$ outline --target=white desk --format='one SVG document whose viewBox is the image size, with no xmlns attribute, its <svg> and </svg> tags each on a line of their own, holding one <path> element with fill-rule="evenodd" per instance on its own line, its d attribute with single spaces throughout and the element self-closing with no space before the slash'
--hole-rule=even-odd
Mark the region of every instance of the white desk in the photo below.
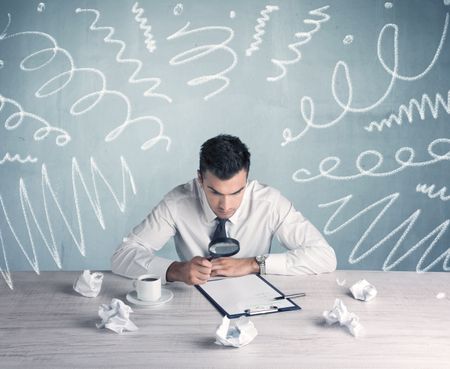
<svg viewBox="0 0 450 369">
<path fill-rule="evenodd" d="M 214 344 L 214 332 L 222 317 L 195 288 L 176 283 L 168 286 L 174 293 L 174 299 L 162 307 L 150 309 L 135 308 L 131 317 L 140 329 L 120 335 L 96 328 L 98 306 L 116 297 L 126 302 L 125 295 L 130 289 L 131 281 L 106 272 L 101 295 L 92 299 L 80 296 L 72 290 L 72 284 L 79 272 L 44 272 L 39 276 L 31 272 L 13 272 L 14 288 L 13 292 L 0 279 L 0 368 L 228 368 L 390 368 L 450 368 L 450 273 L 417 274 L 413 272 L 338 271 L 329 275 L 292 277 L 272 276 L 267 278 L 286 292 L 304 291 L 308 296 L 296 300 L 304 310 L 252 317 L 259 334 L 251 344 L 240 349 L 226 348 Z M 341 298 L 350 310 L 358 315 L 366 330 L 366 336 L 356 339 L 343 327 L 325 325 L 321 312 L 331 309 L 336 297 Z M 354 300 L 348 292 L 348 286 L 363 277 L 377 287 L 379 293 L 375 300 L 367 303 Z M 336 278 L 347 281 L 347 287 L 341 287 L 336 282 Z M 440 291 L 448 294 L 444 300 L 435 298 Z"/>
</svg>

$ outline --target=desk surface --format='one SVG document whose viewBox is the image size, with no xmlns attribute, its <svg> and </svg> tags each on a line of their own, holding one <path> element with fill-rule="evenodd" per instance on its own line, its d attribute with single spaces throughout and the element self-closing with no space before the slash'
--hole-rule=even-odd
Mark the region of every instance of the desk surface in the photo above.
<svg viewBox="0 0 450 369">
<path fill-rule="evenodd" d="M 251 317 L 259 333 L 252 343 L 240 349 L 222 347 L 214 344 L 214 332 L 222 317 L 195 288 L 178 283 L 167 285 L 174 293 L 174 299 L 163 306 L 151 309 L 135 307 L 131 318 L 140 329 L 136 332 L 130 332 L 118 335 L 108 330 L 96 328 L 98 306 L 116 297 L 126 302 L 125 295 L 131 288 L 131 281 L 106 272 L 101 293 L 97 298 L 85 298 L 72 291 L 72 285 L 79 272 L 43 272 L 40 276 L 30 272 L 14 272 L 14 291 L 0 282 L 0 368 L 259 368 L 450 368 L 450 329 L 448 325 L 450 308 L 450 273 L 419 274 L 411 272 L 338 271 L 328 275 L 287 277 L 268 276 L 269 280 L 286 292 L 304 291 L 308 296 L 297 300 L 304 310 Z M 341 298 L 350 310 L 358 315 L 366 331 L 365 336 L 356 339 L 343 327 L 325 325 L 321 312 L 331 309 L 335 298 Z M 367 303 L 354 300 L 348 292 L 348 286 L 364 277 L 377 287 L 379 293 L 375 300 Z M 347 282 L 345 287 L 337 285 L 336 278 Z M 440 291 L 448 296 L 443 299 L 435 298 Z"/>
</svg>

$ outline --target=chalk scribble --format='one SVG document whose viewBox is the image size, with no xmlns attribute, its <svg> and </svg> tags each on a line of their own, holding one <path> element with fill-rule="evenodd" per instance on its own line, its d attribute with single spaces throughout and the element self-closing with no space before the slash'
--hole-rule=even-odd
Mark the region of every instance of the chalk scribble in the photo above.
<svg viewBox="0 0 450 369">
<path fill-rule="evenodd" d="M 150 53 L 153 53 L 156 49 L 156 42 L 155 42 L 153 34 L 151 33 L 152 29 L 151 25 L 147 24 L 148 19 L 145 17 L 143 17 L 144 11 L 144 9 L 139 7 L 139 3 L 137 2 L 133 5 L 132 9 L 132 13 L 135 14 L 135 19 L 139 24 L 139 28 L 144 31 L 145 42 L 146 48 Z"/>
<path fill-rule="evenodd" d="M 424 77 L 432 68 L 436 62 L 441 52 L 443 43 L 445 41 L 448 25 L 449 15 L 447 12 L 439 44 L 430 64 L 419 74 L 412 76 L 404 76 L 399 73 L 398 37 L 399 31 L 397 24 L 385 24 L 378 35 L 377 46 L 377 54 L 378 60 L 385 70 L 390 76 L 390 80 L 388 86 L 381 97 L 374 102 L 362 107 L 358 107 L 352 106 L 353 100 L 353 88 L 350 71 L 346 62 L 340 60 L 336 64 L 332 75 L 331 88 L 333 98 L 342 110 L 338 117 L 328 122 L 322 123 L 315 122 L 315 103 L 311 96 L 302 96 L 300 103 L 300 109 L 302 117 L 306 125 L 295 137 L 289 128 L 284 129 L 282 134 L 284 141 L 280 144 L 283 146 L 300 139 L 308 132 L 310 128 L 321 129 L 325 129 L 337 124 L 346 116 L 348 112 L 359 113 L 365 113 L 375 108 L 385 101 L 385 100 L 391 92 L 397 79 L 408 81 L 413 81 Z M 389 30 L 393 31 L 393 66 L 391 70 L 385 63 L 382 54 L 382 46 L 386 34 Z M 337 79 L 342 79 L 345 83 L 344 94 L 347 95 L 343 98 L 338 96 L 337 87 Z"/>
<path fill-rule="evenodd" d="M 399 80 L 408 81 L 414 81 L 423 78 L 433 67 L 437 61 L 441 53 L 444 44 L 446 39 L 449 21 L 449 13 L 446 13 L 443 28 L 438 46 L 431 61 L 427 67 L 420 73 L 416 75 L 411 76 L 407 76 L 400 74 L 396 68 L 392 69 L 387 66 L 384 60 L 380 47 L 379 46 L 377 55 L 379 61 L 387 73 Z M 398 60 L 399 58 L 398 51 L 398 47 L 394 48 L 395 55 L 395 59 Z"/>
<path fill-rule="evenodd" d="M 444 271 L 450 271 L 450 248 L 445 251 L 434 260 L 427 265 L 424 265 L 428 256 L 448 228 L 450 221 L 448 218 L 416 243 L 407 249 L 405 253 L 399 256 L 396 255 L 410 233 L 414 228 L 422 212 L 420 209 L 415 210 L 411 215 L 379 241 L 372 246 L 366 247 L 367 251 L 361 252 L 369 236 L 378 223 L 394 205 L 400 196 L 400 193 L 393 193 L 368 206 L 347 220 L 343 221 L 338 220 L 341 212 L 345 212 L 344 208 L 348 207 L 354 195 L 349 195 L 331 202 L 318 205 L 321 209 L 336 206 L 338 207 L 328 220 L 324 228 L 324 234 L 329 235 L 337 233 L 358 219 L 366 216 L 370 216 L 372 209 L 382 208 L 381 210 L 364 232 L 361 237 L 353 248 L 348 260 L 352 265 L 360 262 L 368 257 L 383 246 L 389 247 L 388 241 L 398 234 L 401 234 L 397 241 L 390 251 L 385 260 L 382 267 L 385 272 L 393 269 L 417 250 L 421 248 L 426 248 L 416 265 L 416 272 L 425 272 L 435 267 L 438 263 L 442 262 Z"/>
<path fill-rule="evenodd" d="M 0 158 L 0 165 L 2 165 L 8 162 L 14 163 L 15 162 L 22 164 L 31 163 L 36 163 L 38 159 L 36 157 L 32 157 L 28 155 L 24 158 L 22 158 L 19 154 L 11 155 L 8 151 L 1 160 Z"/>
<path fill-rule="evenodd" d="M 274 82 L 279 80 L 286 76 L 287 72 L 286 66 L 298 63 L 301 59 L 302 55 L 300 51 L 300 47 L 310 42 L 314 34 L 319 31 L 321 27 L 321 23 L 329 21 L 331 17 L 324 12 L 330 7 L 329 5 L 310 11 L 309 14 L 319 18 L 319 20 L 306 18 L 303 22 L 308 25 L 312 25 L 315 27 L 313 29 L 307 32 L 299 32 L 295 34 L 296 38 L 300 39 L 300 41 L 289 44 L 288 48 L 295 53 L 295 57 L 289 60 L 271 59 L 272 63 L 276 65 L 281 70 L 279 74 L 275 76 L 271 77 L 267 77 L 267 81 Z"/>
<path fill-rule="evenodd" d="M 265 9 L 263 9 L 260 13 L 262 17 L 257 18 L 257 24 L 254 28 L 256 32 L 253 36 L 254 42 L 253 41 L 248 49 L 247 47 L 246 54 L 247 56 L 251 56 L 253 52 L 259 50 L 259 46 L 262 42 L 262 37 L 265 33 L 265 28 L 266 24 L 270 19 L 269 14 L 280 9 L 278 6 L 266 5 Z"/>
<path fill-rule="evenodd" d="M 177 3 L 173 10 L 173 14 L 176 16 L 177 16 L 181 15 L 184 9 L 184 8 L 182 3 L 178 3 L 178 5 Z"/>
<path fill-rule="evenodd" d="M 346 45 L 348 45 L 352 43 L 354 39 L 354 36 L 352 35 L 346 35 L 343 40 L 343 44 Z"/>
<path fill-rule="evenodd" d="M 379 151 L 373 150 L 367 150 L 360 153 L 357 158 L 355 164 L 358 173 L 351 175 L 336 175 L 332 173 L 338 169 L 341 163 L 341 158 L 334 156 L 329 156 L 323 159 L 319 165 L 319 174 L 314 177 L 308 169 L 302 168 L 294 172 L 292 179 L 296 182 L 302 183 L 316 180 L 320 178 L 326 178 L 332 180 L 347 181 L 367 176 L 372 177 L 384 177 L 393 175 L 402 171 L 407 168 L 428 166 L 442 161 L 446 161 L 450 160 L 450 147 L 447 147 L 447 152 L 443 155 L 437 153 L 439 150 L 438 145 L 450 146 L 450 139 L 444 138 L 439 138 L 432 141 L 428 146 L 427 151 L 432 159 L 425 161 L 414 161 L 416 154 L 414 149 L 410 147 L 401 147 L 395 153 L 394 157 L 395 161 L 398 166 L 396 169 L 385 171 L 377 171 L 383 163 L 384 159 L 383 155 Z"/>
<path fill-rule="evenodd" d="M 154 92 L 161 84 L 161 79 L 154 77 L 137 78 L 138 74 L 142 71 L 143 63 L 138 59 L 124 58 L 124 53 L 126 49 L 126 43 L 121 40 L 112 38 L 115 32 L 114 27 L 104 26 L 97 26 L 100 16 L 100 12 L 95 9 L 87 9 L 77 8 L 75 13 L 90 13 L 96 15 L 89 28 L 92 31 L 106 31 L 107 35 L 103 39 L 105 43 L 110 44 L 119 45 L 120 48 L 116 55 L 116 62 L 124 64 L 132 64 L 136 66 L 135 70 L 129 78 L 128 82 L 133 84 L 150 83 L 153 85 L 143 93 L 145 97 L 154 97 L 163 99 L 169 102 L 173 100 L 167 95 Z"/>
<path fill-rule="evenodd" d="M 380 122 L 373 121 L 368 125 L 363 128 L 369 132 L 376 130 L 380 132 L 386 127 L 391 128 L 394 123 L 401 127 L 405 119 L 411 124 L 414 120 L 414 116 L 418 114 L 418 117 L 423 121 L 425 120 L 427 108 L 428 108 L 433 118 L 436 119 L 439 117 L 440 106 L 448 114 L 450 114 L 450 89 L 447 93 L 447 98 L 446 100 L 437 92 L 433 102 L 427 94 L 423 94 L 420 102 L 416 99 L 411 99 L 408 105 L 402 104 L 398 109 L 398 114 L 392 114 L 387 118 L 383 118 Z"/>
<path fill-rule="evenodd" d="M 9 115 L 4 122 L 4 126 L 6 130 L 15 130 L 28 118 L 30 121 L 38 123 L 41 127 L 36 130 L 33 135 L 34 140 L 39 141 L 45 139 L 50 133 L 57 133 L 56 142 L 57 146 L 64 146 L 71 141 L 71 137 L 66 130 L 53 126 L 43 118 L 35 114 L 24 111 L 21 105 L 16 101 L 0 94 L 0 120 L 3 108 L 6 112 L 6 105 L 17 110 Z"/>
<path fill-rule="evenodd" d="M 144 142 L 141 146 L 141 150 L 147 150 L 161 141 L 166 141 L 166 150 L 169 150 L 171 139 L 163 134 L 163 123 L 158 117 L 149 115 L 132 118 L 131 103 L 128 97 L 120 91 L 108 89 L 105 75 L 99 70 L 95 68 L 82 68 L 76 67 L 72 55 L 65 49 L 60 47 L 52 36 L 43 32 L 29 31 L 7 34 L 7 30 L 10 24 L 10 16 L 8 13 L 9 21 L 7 26 L 0 36 L 0 43 L 17 37 L 38 38 L 42 41 L 48 41 L 50 45 L 27 56 L 20 62 L 20 68 L 25 71 L 30 72 L 38 71 L 51 63 L 57 55 L 61 66 L 63 61 L 68 65 L 66 71 L 58 74 L 47 81 L 34 93 L 37 98 L 43 98 L 51 96 L 66 88 L 72 80 L 75 74 L 79 73 L 89 75 L 93 81 L 97 81 L 100 88 L 77 99 L 70 108 L 70 114 L 77 116 L 82 115 L 93 109 L 101 101 L 107 97 L 117 97 L 126 105 L 125 118 L 120 125 L 115 128 L 105 136 L 105 141 L 110 142 L 118 138 L 129 126 L 140 123 L 156 124 L 158 128 L 158 134 Z M 2 108 L 6 102 L 15 106 L 19 111 L 9 116 L 5 123 L 6 129 L 13 129 L 20 125 L 24 117 L 30 117 L 45 126 L 36 131 L 34 136 L 35 140 L 43 139 L 50 133 L 55 131 L 60 133 L 56 139 L 58 145 L 63 146 L 71 139 L 69 134 L 60 128 L 54 127 L 43 119 L 33 114 L 24 112 L 20 104 L 13 100 L 2 97 L 0 101 Z"/>
<path fill-rule="evenodd" d="M 416 192 L 418 192 L 422 193 L 426 195 L 431 199 L 433 199 L 437 198 L 442 201 L 449 201 L 450 199 L 450 195 L 447 195 L 447 190 L 446 186 L 445 186 L 440 189 L 436 191 L 435 190 L 436 185 L 418 184 L 416 187 Z"/>
<path fill-rule="evenodd" d="M 58 268 L 62 268 L 61 262 L 54 231 L 55 218 L 62 221 L 81 255 L 86 256 L 86 243 L 84 234 L 83 215 L 79 199 L 79 193 L 82 188 L 102 229 L 106 229 L 106 225 L 101 204 L 106 200 L 100 200 L 98 189 L 98 182 L 102 183 L 107 188 L 122 214 L 126 210 L 128 188 L 131 187 L 131 191 L 136 195 L 136 188 L 132 173 L 125 159 L 121 155 L 120 160 L 120 169 L 122 177 L 121 199 L 116 192 L 93 158 L 90 159 L 91 182 L 94 190 L 89 189 L 76 158 L 72 158 L 72 184 L 73 202 L 76 212 L 75 216 L 78 230 L 74 230 L 69 221 L 69 215 L 62 209 L 61 201 L 53 188 L 45 162 L 41 167 L 41 181 L 42 199 L 30 198 L 25 179 L 19 178 L 19 193 L 21 209 L 27 232 L 20 230 L 20 226 L 15 224 L 15 220 L 9 216 L 9 212 L 2 195 L 0 192 L 0 204 L 1 210 L 0 214 L 1 224 L 7 225 L 18 246 L 29 264 L 38 275 L 39 273 L 39 263 L 36 253 L 36 242 L 30 223 L 34 226 Z M 4 246 L 3 238 L 0 230 L 0 240 L 2 247 L 5 271 L 0 266 L 0 272 L 10 288 L 13 289 L 12 279 L 8 267 L 7 256 Z M 36 216 L 36 203 L 42 204 L 45 212 L 45 219 Z M 59 215 L 50 214 L 49 209 L 50 204 L 58 209 Z M 29 242 L 32 256 L 25 249 L 25 242 Z"/>
<path fill-rule="evenodd" d="M 187 24 L 166 39 L 168 40 L 172 40 L 197 33 L 217 31 L 225 32 L 228 36 L 225 40 L 217 44 L 209 44 L 198 46 L 178 54 L 169 61 L 170 65 L 175 66 L 185 64 L 206 56 L 214 52 L 224 51 L 232 57 L 232 62 L 227 68 L 215 74 L 202 76 L 192 79 L 186 83 L 190 86 L 197 86 L 212 81 L 218 81 L 222 82 L 222 86 L 205 96 L 203 100 L 207 100 L 223 91 L 230 84 L 230 79 L 225 75 L 229 72 L 237 65 L 237 54 L 228 45 L 235 35 L 232 29 L 228 27 L 216 26 L 210 26 L 193 29 L 189 29 L 190 25 L 190 21 Z"/>
</svg>

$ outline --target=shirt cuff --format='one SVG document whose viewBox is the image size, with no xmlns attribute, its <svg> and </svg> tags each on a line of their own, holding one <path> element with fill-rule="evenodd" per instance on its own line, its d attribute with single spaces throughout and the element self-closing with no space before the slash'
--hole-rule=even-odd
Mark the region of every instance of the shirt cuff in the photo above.
<svg viewBox="0 0 450 369">
<path fill-rule="evenodd" d="M 287 255 L 284 253 L 281 253 L 277 254 L 269 254 L 265 261 L 266 273 L 266 274 L 270 274 L 287 275 L 286 265 Z"/>
<path fill-rule="evenodd" d="M 161 277 L 161 281 L 162 285 L 167 283 L 166 276 L 167 270 L 169 267 L 174 261 L 175 260 L 172 260 L 156 256 L 154 256 L 148 267 L 149 273 L 155 274 L 160 276 Z"/>
</svg>

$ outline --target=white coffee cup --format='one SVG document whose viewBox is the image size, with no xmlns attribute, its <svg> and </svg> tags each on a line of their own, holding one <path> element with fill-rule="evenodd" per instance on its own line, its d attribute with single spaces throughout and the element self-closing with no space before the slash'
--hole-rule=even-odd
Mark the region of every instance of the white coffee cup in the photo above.
<svg viewBox="0 0 450 369">
<path fill-rule="evenodd" d="M 161 280 L 160 276 L 152 274 L 147 274 L 139 276 L 136 280 L 133 281 L 133 285 L 136 290 L 138 299 L 144 301 L 158 301 L 161 297 Z"/>
</svg>

